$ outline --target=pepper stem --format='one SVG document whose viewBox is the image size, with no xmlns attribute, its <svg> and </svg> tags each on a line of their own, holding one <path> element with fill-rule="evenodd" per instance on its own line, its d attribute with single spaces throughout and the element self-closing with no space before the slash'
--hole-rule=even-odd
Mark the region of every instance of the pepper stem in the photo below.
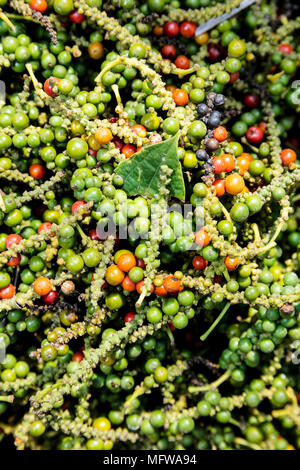
<svg viewBox="0 0 300 470">
<path fill-rule="evenodd" d="M 270 240 L 267 245 L 263 247 L 259 250 L 258 249 L 257 254 L 261 254 L 276 246 L 275 240 L 281 231 L 282 228 L 284 224 L 284 221 L 282 221 L 278 226 L 273 236 Z"/>
<path fill-rule="evenodd" d="M 256 243 L 260 243 L 261 242 L 261 238 L 259 228 L 257 224 L 255 223 L 254 222 L 251 226 L 252 230 L 253 229 L 255 240 Z"/>
<path fill-rule="evenodd" d="M 210 327 L 200 338 L 201 341 L 205 341 L 209 335 L 215 328 L 222 319 L 223 317 L 226 313 L 230 306 L 230 302 L 227 302 L 221 312 L 213 323 Z"/>
<path fill-rule="evenodd" d="M 44 99 L 49 96 L 42 90 L 42 86 L 41 85 L 38 81 L 33 71 L 32 66 L 29 62 L 25 66 L 29 74 L 36 92 L 41 98 L 42 99 Z"/>
<path fill-rule="evenodd" d="M 3 395 L 5 396 L 0 396 L 0 402 L 2 402 L 13 403 L 14 399 L 14 395 Z"/>
<path fill-rule="evenodd" d="M 112 61 L 107 65 L 103 68 L 103 70 L 99 73 L 95 79 L 95 82 L 101 84 L 102 84 L 102 79 L 105 74 L 106 73 L 112 68 L 114 67 L 123 61 L 122 57 L 117 57 L 116 59 Z"/>
<path fill-rule="evenodd" d="M 188 392 L 191 393 L 196 393 L 216 389 L 230 377 L 232 369 L 230 368 L 224 372 L 217 380 L 209 384 L 201 386 L 192 386 L 188 387 Z"/>
<path fill-rule="evenodd" d="M 15 25 L 12 23 L 5 13 L 1 10 L 0 11 L 0 19 L 4 21 L 9 27 L 12 31 L 15 31 L 16 29 Z"/>
</svg>

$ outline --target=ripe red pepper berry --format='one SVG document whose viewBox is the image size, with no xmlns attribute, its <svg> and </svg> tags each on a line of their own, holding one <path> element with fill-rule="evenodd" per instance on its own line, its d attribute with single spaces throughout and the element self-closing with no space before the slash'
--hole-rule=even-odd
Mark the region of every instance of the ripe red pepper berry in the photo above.
<svg viewBox="0 0 300 470">
<path fill-rule="evenodd" d="M 50 291 L 49 293 L 43 296 L 42 295 L 42 300 L 45 304 L 49 304 L 48 305 L 53 303 L 58 299 L 59 295 L 60 294 L 56 291 Z"/>
<path fill-rule="evenodd" d="M 247 94 L 244 99 L 244 103 L 247 107 L 252 108 L 253 108 L 257 107 L 259 103 L 259 99 L 257 95 L 251 94 Z"/>
<path fill-rule="evenodd" d="M 179 31 L 179 27 L 178 23 L 174 22 L 175 21 L 170 21 L 164 25 L 164 34 L 169 37 L 175 37 L 178 35 Z"/>
<path fill-rule="evenodd" d="M 174 46 L 170 44 L 166 44 L 168 45 L 164 45 L 161 50 L 162 56 L 165 58 L 172 59 L 176 57 L 176 50 L 175 46 Z"/>
<path fill-rule="evenodd" d="M 69 14 L 69 18 L 73 23 L 78 24 L 82 23 L 85 19 L 85 15 L 79 13 L 79 12 L 75 10 Z"/>
<path fill-rule="evenodd" d="M 188 38 L 192 38 L 195 34 L 195 33 L 197 26 L 194 22 L 190 21 L 185 21 L 181 23 L 180 28 L 180 33 L 183 37 Z"/>
<path fill-rule="evenodd" d="M 247 130 L 246 135 L 246 137 L 249 143 L 254 144 L 258 144 L 263 140 L 264 134 L 262 130 L 257 126 L 252 126 Z"/>
<path fill-rule="evenodd" d="M 57 96 L 56 93 L 54 93 L 53 89 L 55 85 L 57 85 L 60 81 L 60 79 L 56 77 L 50 77 L 45 81 L 44 86 L 44 90 L 49 96 L 53 97 Z"/>
</svg>

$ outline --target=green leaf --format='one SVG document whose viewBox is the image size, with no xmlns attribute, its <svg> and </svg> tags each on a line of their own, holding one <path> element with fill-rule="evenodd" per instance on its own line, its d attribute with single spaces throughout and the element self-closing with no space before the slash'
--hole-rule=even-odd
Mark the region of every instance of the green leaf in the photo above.
<svg viewBox="0 0 300 470">
<path fill-rule="evenodd" d="M 124 181 L 123 189 L 129 195 L 147 195 L 151 197 L 158 193 L 162 165 L 166 165 L 173 170 L 168 187 L 171 195 L 182 200 L 185 200 L 185 188 L 182 171 L 177 152 L 178 142 L 178 137 L 177 135 L 160 143 L 151 145 L 138 152 L 125 161 L 119 164 L 115 172 L 122 177 Z"/>
</svg>

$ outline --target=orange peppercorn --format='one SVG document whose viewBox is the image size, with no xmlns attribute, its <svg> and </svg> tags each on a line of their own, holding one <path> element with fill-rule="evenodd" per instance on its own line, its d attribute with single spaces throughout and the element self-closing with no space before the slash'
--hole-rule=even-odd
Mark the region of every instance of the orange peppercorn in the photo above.
<svg viewBox="0 0 300 470">
<path fill-rule="evenodd" d="M 239 265 L 239 261 L 238 258 L 232 258 L 228 256 L 226 256 L 224 263 L 228 271 L 232 271 L 236 269 Z"/>
<path fill-rule="evenodd" d="M 124 253 L 118 258 L 117 265 L 123 272 L 129 272 L 135 265 L 136 267 L 136 259 L 134 255 L 130 253 Z"/>
<path fill-rule="evenodd" d="M 226 128 L 222 126 L 219 126 L 215 128 L 214 133 L 214 138 L 221 142 L 225 140 L 226 140 L 228 134 Z"/>
<path fill-rule="evenodd" d="M 173 99 L 177 106 L 183 106 L 187 104 L 189 100 L 189 96 L 187 92 L 185 90 L 181 89 L 176 89 L 173 93 Z"/>
<path fill-rule="evenodd" d="M 126 275 L 123 280 L 122 283 L 122 288 L 128 292 L 132 292 L 136 290 L 136 284 L 130 279 L 128 275 Z"/>
<path fill-rule="evenodd" d="M 147 132 L 146 128 L 143 125 L 137 124 L 131 128 L 134 133 L 140 137 L 146 137 L 147 133 Z"/>
<path fill-rule="evenodd" d="M 246 171 L 248 171 L 250 164 L 253 159 L 251 155 L 247 153 L 242 153 L 237 159 L 239 170 L 240 175 L 243 176 Z"/>
<path fill-rule="evenodd" d="M 225 188 L 227 193 L 234 195 L 238 194 L 242 192 L 245 186 L 245 183 L 243 177 L 238 174 L 234 173 L 235 174 L 228 175 L 225 180 Z"/>
<path fill-rule="evenodd" d="M 40 164 L 31 164 L 29 168 L 29 174 L 35 179 L 41 179 L 45 176 L 46 172 L 46 170 L 44 166 Z"/>
<path fill-rule="evenodd" d="M 205 33 L 203 33 L 197 36 L 195 36 L 195 42 L 200 45 L 203 45 L 207 43 L 209 39 L 209 35 L 206 31 Z"/>
<path fill-rule="evenodd" d="M 120 284 L 121 284 L 125 276 L 124 274 L 117 265 L 113 264 L 114 265 L 110 265 L 106 270 L 105 275 L 105 279 L 109 285 L 116 286 Z"/>
<path fill-rule="evenodd" d="M 95 136 L 96 138 L 101 145 L 105 145 L 109 143 L 113 138 L 113 136 L 109 128 L 100 128 L 96 131 Z"/>
<path fill-rule="evenodd" d="M 157 37 L 161 37 L 163 34 L 163 28 L 162 26 L 158 26 L 158 25 L 154 27 L 153 30 L 153 34 Z"/>
<path fill-rule="evenodd" d="M 159 286 L 155 287 L 155 294 L 161 297 L 163 297 L 167 295 L 167 291 L 163 285 L 161 286 Z"/>
<path fill-rule="evenodd" d="M 41 13 L 44 13 L 47 9 L 47 2 L 44 0 L 30 0 L 30 6 L 32 9 Z"/>
<path fill-rule="evenodd" d="M 48 294 L 52 289 L 52 287 L 51 280 L 43 276 L 36 279 L 33 285 L 34 290 L 38 295 L 42 296 Z"/>
<path fill-rule="evenodd" d="M 49 230 L 51 228 L 52 224 L 53 223 L 47 222 L 45 222 L 41 224 L 38 228 L 38 233 L 41 233 L 42 231 Z"/>
<path fill-rule="evenodd" d="M 177 89 L 176 86 L 172 85 L 167 85 L 166 87 L 166 91 L 167 90 L 173 93 L 175 93 L 173 92 Z"/>
<path fill-rule="evenodd" d="M 181 282 L 177 277 L 170 275 L 164 279 L 163 285 L 167 292 L 171 294 L 176 294 L 180 291 L 183 290 L 183 285 L 182 287 Z"/>
<path fill-rule="evenodd" d="M 136 154 L 137 148 L 132 144 L 127 144 L 123 146 L 122 151 L 121 153 L 125 155 L 126 159 L 130 158 L 135 152 Z"/>
<path fill-rule="evenodd" d="M 84 355 L 83 352 L 79 351 L 78 351 L 74 353 L 72 357 L 72 361 L 75 362 L 79 362 L 79 363 L 84 359 Z"/>
<path fill-rule="evenodd" d="M 144 280 L 142 280 L 137 283 L 136 284 L 136 289 L 139 294 L 143 293 L 142 292 L 142 287 L 143 287 L 145 283 Z M 153 283 L 150 291 L 152 294 L 154 291 L 154 287 Z"/>
<path fill-rule="evenodd" d="M 213 186 L 214 186 L 216 191 L 216 195 L 219 197 L 224 195 L 225 193 L 225 181 L 220 179 L 214 181 Z"/>
<path fill-rule="evenodd" d="M 208 245 L 210 241 L 210 238 L 208 234 L 204 229 L 200 229 L 195 235 L 195 240 L 196 244 L 202 247 L 204 247 Z"/>
<path fill-rule="evenodd" d="M 282 162 L 284 166 L 288 166 L 296 161 L 296 154 L 294 150 L 288 148 L 282 150 L 280 155 L 281 157 Z"/>
<path fill-rule="evenodd" d="M 223 157 L 224 164 L 225 166 L 225 170 L 226 172 L 230 172 L 234 169 L 235 165 L 235 161 L 233 156 L 229 154 L 224 154 Z"/>
<path fill-rule="evenodd" d="M 102 58 L 104 54 L 104 48 L 101 42 L 94 42 L 90 44 L 88 48 L 88 53 L 91 59 L 98 60 Z"/>
</svg>

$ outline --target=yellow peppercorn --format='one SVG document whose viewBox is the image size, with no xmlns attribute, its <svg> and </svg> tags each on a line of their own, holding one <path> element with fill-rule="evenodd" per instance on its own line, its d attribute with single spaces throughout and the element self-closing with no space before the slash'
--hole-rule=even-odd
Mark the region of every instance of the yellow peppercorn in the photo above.
<svg viewBox="0 0 300 470">
<path fill-rule="evenodd" d="M 96 132 L 95 136 L 98 141 L 101 145 L 105 145 L 109 143 L 112 140 L 113 136 L 110 129 L 106 128 L 99 128 Z"/>
<path fill-rule="evenodd" d="M 179 279 L 182 279 L 183 275 L 184 274 L 180 271 L 176 271 L 174 274 L 175 277 Z"/>
<path fill-rule="evenodd" d="M 109 440 L 108 440 L 104 442 L 104 448 L 102 449 L 106 450 L 110 450 L 112 449 L 114 444 L 113 445 L 113 441 Z"/>
<path fill-rule="evenodd" d="M 248 52 L 246 55 L 246 60 L 250 62 L 254 60 L 255 59 L 255 55 L 251 52 Z"/>
<path fill-rule="evenodd" d="M 203 45 L 207 43 L 209 39 L 209 34 L 206 32 L 199 35 L 200 36 L 195 36 L 195 42 L 200 45 Z"/>
<path fill-rule="evenodd" d="M 88 138 L 88 142 L 89 148 L 95 151 L 97 151 L 99 150 L 101 146 L 100 144 L 94 135 L 92 135 Z"/>
<path fill-rule="evenodd" d="M 101 364 L 102 364 L 106 366 L 110 366 L 110 365 L 114 364 L 115 360 L 112 356 L 108 356 L 108 357 L 104 359 L 101 362 L 100 360 Z"/>
<path fill-rule="evenodd" d="M 78 135 L 82 135 L 84 132 L 84 126 L 77 120 L 73 120 L 71 124 L 71 131 L 73 135 L 80 134 Z"/>
<path fill-rule="evenodd" d="M 163 283 L 163 279 L 159 278 L 155 278 L 153 282 L 156 287 L 160 287 Z"/>
<path fill-rule="evenodd" d="M 94 419 L 93 423 L 93 427 L 102 431 L 106 431 L 111 429 L 111 424 L 109 420 L 107 418 L 103 417 L 99 417 L 99 418 Z"/>
<path fill-rule="evenodd" d="M 274 279 L 274 281 L 278 281 L 280 279 L 282 272 L 282 270 L 280 266 L 276 265 L 272 266 L 269 270 L 272 274 Z"/>
</svg>

